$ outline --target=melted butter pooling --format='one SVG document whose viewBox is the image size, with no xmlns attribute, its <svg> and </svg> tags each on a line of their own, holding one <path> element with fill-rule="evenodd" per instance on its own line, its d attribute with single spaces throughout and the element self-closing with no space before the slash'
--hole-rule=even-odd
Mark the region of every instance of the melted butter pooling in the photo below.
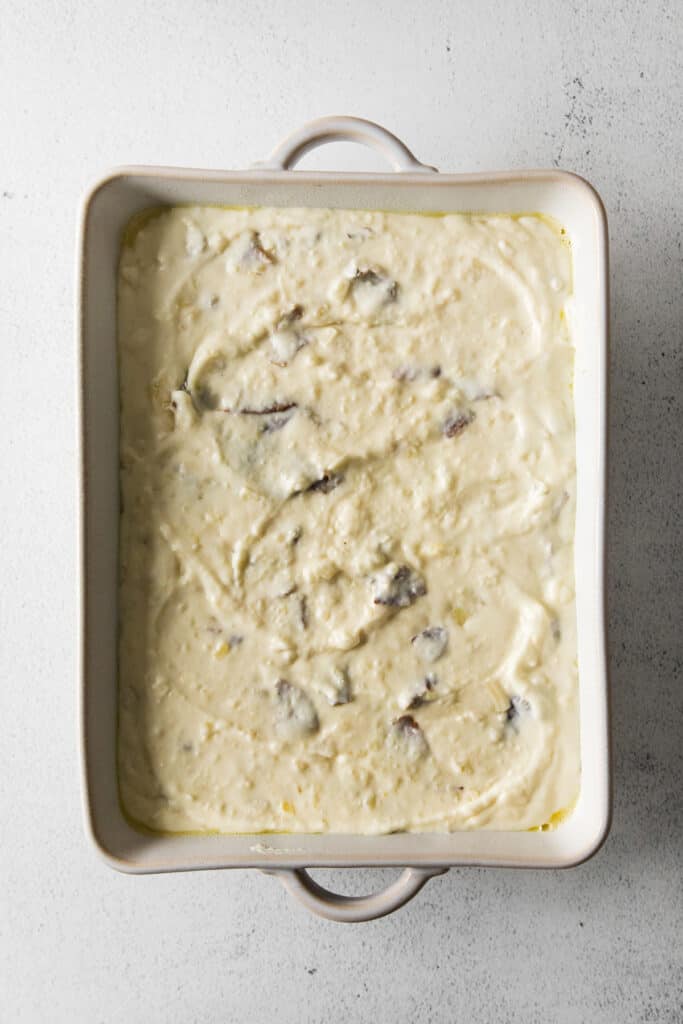
<svg viewBox="0 0 683 1024">
<path fill-rule="evenodd" d="M 539 827 L 577 797 L 579 774 L 573 551 L 574 496 L 573 351 L 562 310 L 571 289 L 571 254 L 557 230 L 542 217 L 416 215 L 308 209 L 227 209 L 173 208 L 147 220 L 122 250 L 119 281 L 119 351 L 121 394 L 121 459 L 119 776 L 122 801 L 129 816 L 154 830 L 370 832 Z"/>
</svg>

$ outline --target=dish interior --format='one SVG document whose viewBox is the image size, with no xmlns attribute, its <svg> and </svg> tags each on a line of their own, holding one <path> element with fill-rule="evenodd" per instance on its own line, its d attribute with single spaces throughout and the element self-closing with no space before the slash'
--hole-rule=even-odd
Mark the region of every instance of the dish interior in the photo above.
<svg viewBox="0 0 683 1024">
<path fill-rule="evenodd" d="M 572 345 L 563 308 L 571 291 L 571 251 L 559 226 L 540 216 L 423 215 L 300 208 L 229 209 L 204 206 L 144 212 L 122 247 L 118 298 L 121 435 L 119 769 L 122 803 L 132 819 L 164 832 L 190 831 L 365 834 L 541 827 L 577 799 L 579 776 L 573 549 L 575 477 Z"/>
</svg>

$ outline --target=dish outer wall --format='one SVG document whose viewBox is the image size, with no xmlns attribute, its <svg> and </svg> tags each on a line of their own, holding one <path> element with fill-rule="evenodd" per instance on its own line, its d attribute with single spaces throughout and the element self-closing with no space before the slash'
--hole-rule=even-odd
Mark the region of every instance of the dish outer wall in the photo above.
<svg viewBox="0 0 683 1024">
<path fill-rule="evenodd" d="M 560 170 L 461 175 L 424 173 L 425 168 L 393 174 L 343 174 L 263 169 L 235 173 L 132 166 L 112 171 L 94 185 L 82 204 L 78 256 L 78 307 L 81 475 L 80 482 L 80 652 L 82 761 L 87 831 L 103 858 L 115 869 L 138 873 L 236 867 L 281 868 L 413 865 L 417 870 L 412 887 L 417 889 L 435 869 L 458 865 L 513 867 L 566 867 L 582 862 L 598 850 L 608 832 L 611 812 L 608 686 L 605 653 L 604 560 L 608 303 L 607 228 L 601 198 L 585 180 Z M 573 249 L 574 291 L 566 311 L 576 348 L 575 393 L 577 460 L 577 507 L 575 554 L 582 778 L 580 797 L 573 813 L 552 832 L 458 832 L 449 834 L 335 835 L 154 835 L 135 830 L 126 821 L 119 806 L 116 771 L 117 674 L 117 585 L 119 497 L 118 430 L 119 407 L 116 350 L 116 279 L 121 232 L 132 215 L 147 207 L 188 203 L 237 205 L 343 207 L 426 212 L 547 213 L 566 228 Z"/>
</svg>

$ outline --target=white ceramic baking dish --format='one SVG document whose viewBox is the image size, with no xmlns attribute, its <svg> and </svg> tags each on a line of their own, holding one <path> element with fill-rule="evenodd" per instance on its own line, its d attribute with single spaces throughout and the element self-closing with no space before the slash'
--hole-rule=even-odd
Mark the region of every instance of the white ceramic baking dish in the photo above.
<svg viewBox="0 0 683 1024">
<path fill-rule="evenodd" d="M 454 865 L 559 867 L 575 865 L 592 855 L 606 838 L 610 818 L 610 764 L 604 610 L 604 552 L 608 303 L 606 218 L 595 189 L 576 176 L 555 170 L 463 175 L 441 174 L 418 162 L 402 142 L 376 124 L 342 116 L 312 122 L 285 140 L 267 161 L 248 171 L 226 172 L 144 167 L 117 168 L 95 183 L 82 202 L 79 245 L 78 311 L 81 393 L 81 722 L 87 831 L 102 856 L 113 868 L 136 873 L 205 869 L 256 867 L 275 874 L 312 910 L 336 920 L 363 921 L 391 912 L 416 894 L 428 878 Z M 542 832 L 459 832 L 451 834 L 395 834 L 383 836 L 289 835 L 160 836 L 135 830 L 126 821 L 119 806 L 116 771 L 117 675 L 117 544 L 119 509 L 118 420 L 119 408 L 116 351 L 116 276 L 121 233 L 131 216 L 145 207 L 179 203 L 332 207 L 422 211 L 542 212 L 556 218 L 567 230 L 573 250 L 574 290 L 568 314 L 576 347 L 575 394 L 577 461 L 577 509 L 575 539 L 582 780 L 578 806 L 556 829 Z M 385 155 L 396 173 L 293 173 L 291 168 L 306 151 L 326 141 L 344 139 L 372 146 Z M 340 897 L 320 888 L 307 874 L 307 867 L 408 866 L 394 885 L 370 897 Z"/>
</svg>

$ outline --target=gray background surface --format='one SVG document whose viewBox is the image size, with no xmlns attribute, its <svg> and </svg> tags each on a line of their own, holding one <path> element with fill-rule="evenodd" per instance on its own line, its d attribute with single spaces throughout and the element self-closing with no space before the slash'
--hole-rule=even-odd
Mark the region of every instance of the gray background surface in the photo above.
<svg viewBox="0 0 683 1024">
<path fill-rule="evenodd" d="M 285 2 L 5 2 L 0 11 L 0 334 L 4 361 L 0 379 L 2 495 L 0 518 L 1 807 L 0 1020 L 67 1022 L 311 1021 L 672 1022 L 683 1020 L 681 839 L 681 681 L 682 225 L 683 4 L 672 2 L 509 3 Z M 130 162 L 237 168 L 263 156 L 281 136 L 309 118 L 328 113 L 355 113 L 379 120 L 403 136 L 419 157 L 448 171 L 558 165 L 587 175 L 603 194 L 611 224 L 613 308 L 609 546 L 610 657 L 614 696 L 616 795 L 613 833 L 596 860 L 566 873 L 459 870 L 432 882 L 409 908 L 384 921 L 352 928 L 316 920 L 290 901 L 276 881 L 254 873 L 213 873 L 139 879 L 118 876 L 100 864 L 83 839 L 77 760 L 75 656 L 75 410 L 73 319 L 74 246 L 77 202 L 87 182 L 109 165 Z M 309 166 L 379 168 L 375 157 L 339 146 L 309 158 Z M 387 882 L 393 872 L 320 873 L 320 878 L 355 892 Z"/>
</svg>

